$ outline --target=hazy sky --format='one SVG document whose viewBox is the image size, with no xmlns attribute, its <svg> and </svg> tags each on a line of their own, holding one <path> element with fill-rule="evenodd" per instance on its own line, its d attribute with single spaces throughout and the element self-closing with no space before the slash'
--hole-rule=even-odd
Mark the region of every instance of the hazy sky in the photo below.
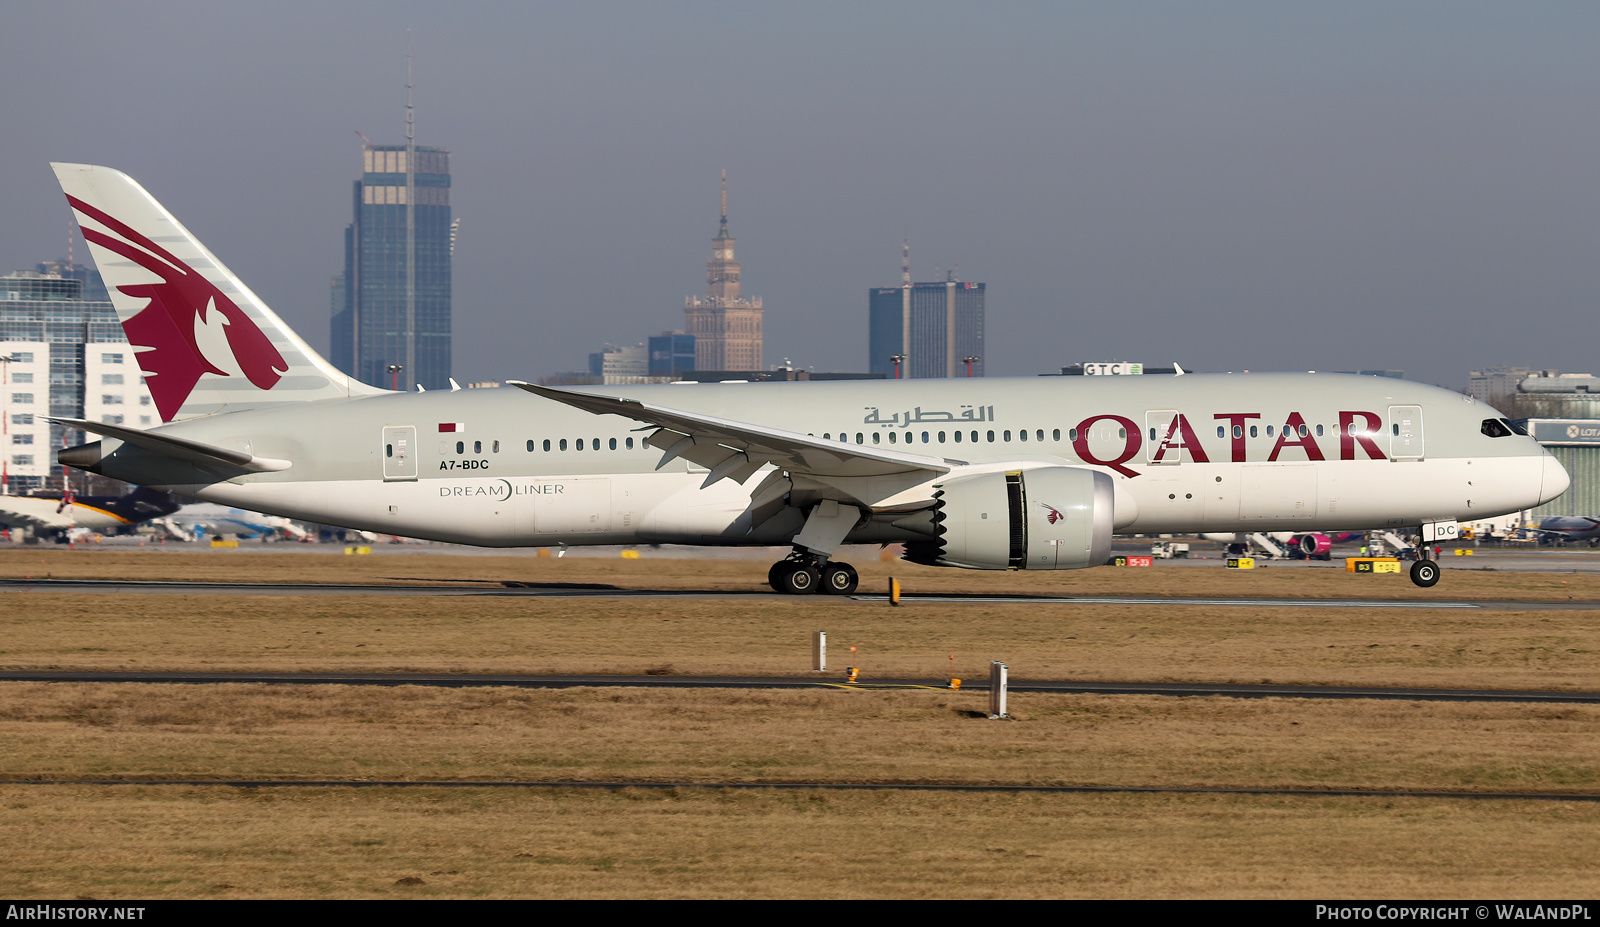
<svg viewBox="0 0 1600 927">
<path fill-rule="evenodd" d="M 378 143 L 403 142 L 406 28 L 413 29 L 418 143 L 452 150 L 454 212 L 462 224 L 455 262 L 454 369 L 458 380 L 529 378 L 585 367 L 587 352 L 683 325 L 683 297 L 703 292 L 724 167 L 746 294 L 765 297 L 766 359 L 828 370 L 866 370 L 867 289 L 898 283 L 901 240 L 910 237 L 914 278 L 932 280 L 936 264 L 988 285 L 989 374 L 1040 374 L 1077 361 L 1121 359 L 1213 370 L 1401 368 L 1410 378 L 1463 387 L 1469 369 L 1498 363 L 1600 371 L 1591 337 L 1600 289 L 1600 5 L 1592 2 L 1086 3 L 808 2 L 94 3 L 9 3 L 0 35 L 0 271 L 64 255 L 69 215 L 47 161 L 102 163 L 131 173 L 317 348 L 328 345 L 329 277 L 340 270 L 362 132 Z"/>
</svg>

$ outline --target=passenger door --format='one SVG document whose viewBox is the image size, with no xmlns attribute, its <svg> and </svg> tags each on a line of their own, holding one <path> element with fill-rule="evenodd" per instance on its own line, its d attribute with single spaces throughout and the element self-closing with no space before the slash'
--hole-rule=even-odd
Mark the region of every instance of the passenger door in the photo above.
<svg viewBox="0 0 1600 927">
<path fill-rule="evenodd" d="M 404 426 L 384 426 L 383 431 L 383 481 L 417 480 L 418 476 L 416 426 Z"/>
</svg>

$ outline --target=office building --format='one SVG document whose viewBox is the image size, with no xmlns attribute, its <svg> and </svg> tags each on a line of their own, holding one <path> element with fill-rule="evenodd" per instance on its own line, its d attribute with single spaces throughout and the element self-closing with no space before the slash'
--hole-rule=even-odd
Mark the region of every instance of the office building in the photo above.
<svg viewBox="0 0 1600 927">
<path fill-rule="evenodd" d="M 604 385 L 624 385 L 648 382 L 649 373 L 645 345 L 620 346 L 608 344 L 600 351 L 589 354 L 589 375 Z"/>
<path fill-rule="evenodd" d="M 694 338 L 695 368 L 701 370 L 757 370 L 763 368 L 762 299 L 741 296 L 740 265 L 735 256 L 735 240 L 728 228 L 726 176 L 724 171 L 722 190 L 722 212 L 718 234 L 712 239 L 712 258 L 707 265 L 708 293 L 705 297 L 687 297 L 685 308 L 687 333 Z"/>
<path fill-rule="evenodd" d="M 353 221 L 346 231 L 345 273 L 334 281 L 335 312 L 332 322 L 330 360 L 341 370 L 368 384 L 412 390 L 419 384 L 429 389 L 448 388 L 452 362 L 451 335 L 452 231 L 449 150 L 415 145 L 411 138 L 403 145 L 365 145 L 362 150 L 362 177 L 353 184 Z"/>
<path fill-rule="evenodd" d="M 873 288 L 869 294 L 869 370 L 889 377 L 914 378 L 936 378 L 984 375 L 984 321 L 986 284 L 957 280 L 953 271 L 942 282 L 912 283 L 907 270 L 899 287 Z"/>
<path fill-rule="evenodd" d="M 78 280 L 81 285 L 81 298 L 87 301 L 107 301 L 111 298 L 97 268 L 72 262 L 68 259 L 60 259 L 53 261 L 40 262 L 35 265 L 35 272 L 46 275 L 55 275 L 63 278 Z"/>
<path fill-rule="evenodd" d="M 135 357 L 109 300 L 83 300 L 83 280 L 38 272 L 20 270 L 0 278 L 0 359 L 0 390 L 0 468 L 10 493 L 23 493 L 61 484 L 54 454 L 64 445 L 84 441 L 83 433 L 47 422 L 48 417 L 78 418 L 147 428 L 160 422 Z"/>
<path fill-rule="evenodd" d="M 684 332 L 668 331 L 648 338 L 648 372 L 650 377 L 663 377 L 676 379 L 684 374 L 696 369 L 695 337 Z"/>
</svg>

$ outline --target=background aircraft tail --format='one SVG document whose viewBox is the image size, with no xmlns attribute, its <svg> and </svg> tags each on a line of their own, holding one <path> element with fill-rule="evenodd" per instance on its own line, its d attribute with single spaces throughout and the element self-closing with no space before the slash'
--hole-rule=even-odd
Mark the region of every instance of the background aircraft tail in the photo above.
<svg viewBox="0 0 1600 927">
<path fill-rule="evenodd" d="M 79 223 L 164 423 L 215 413 L 284 403 L 380 394 L 387 391 L 353 380 L 316 353 L 132 178 L 116 170 L 91 165 L 57 163 L 52 166 Z"/>
</svg>

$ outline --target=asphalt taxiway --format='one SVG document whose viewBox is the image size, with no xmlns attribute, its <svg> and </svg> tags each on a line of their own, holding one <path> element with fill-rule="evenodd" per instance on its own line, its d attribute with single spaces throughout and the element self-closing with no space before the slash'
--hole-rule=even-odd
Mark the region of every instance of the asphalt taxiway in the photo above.
<svg viewBox="0 0 1600 927">
<path fill-rule="evenodd" d="M 846 681 L 838 675 L 778 676 L 555 675 L 399 673 L 243 673 L 105 671 L 0 670 L 0 681 L 213 685 L 218 684 L 408 686 L 455 688 L 498 687 L 549 689 L 589 687 L 767 689 L 908 689 L 953 691 L 946 680 L 892 678 Z M 1600 692 L 1586 691 L 1461 689 L 1210 683 L 1118 682 L 1074 680 L 1035 680 L 1013 677 L 1007 683 L 1008 690 L 1021 693 L 1144 695 L 1191 697 L 1339 699 L 1369 699 L 1442 702 L 1524 702 L 1600 704 Z M 989 687 L 982 679 L 965 682 L 958 691 L 987 691 Z"/>
</svg>

